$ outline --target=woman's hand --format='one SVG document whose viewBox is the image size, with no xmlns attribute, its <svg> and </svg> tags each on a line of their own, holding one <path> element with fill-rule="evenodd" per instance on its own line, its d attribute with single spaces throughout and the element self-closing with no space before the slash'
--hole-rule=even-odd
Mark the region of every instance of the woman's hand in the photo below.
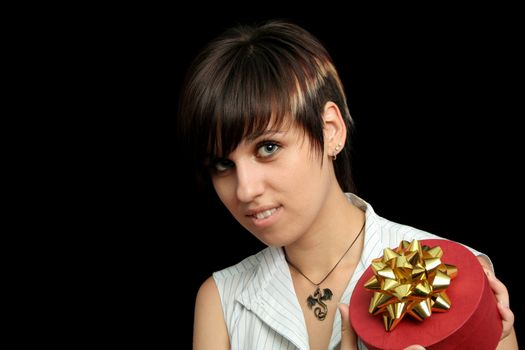
<svg viewBox="0 0 525 350">
<path fill-rule="evenodd" d="M 497 305 L 502 321 L 503 328 L 501 338 L 499 343 L 497 349 L 518 349 L 517 338 L 513 327 L 514 321 L 514 315 L 510 308 L 509 295 L 507 288 L 501 281 L 496 278 L 491 266 L 487 259 L 482 256 L 478 256 L 478 259 L 484 270 L 489 282 L 489 284 L 497 300 Z"/>
<path fill-rule="evenodd" d="M 338 307 L 341 314 L 341 345 L 340 350 L 358 350 L 357 343 L 357 337 L 350 323 L 349 316 L 349 308 L 347 304 L 339 304 Z"/>
<path fill-rule="evenodd" d="M 487 275 L 490 286 L 496 297 L 498 309 L 502 318 L 503 328 L 501 339 L 505 338 L 512 332 L 514 320 L 514 315 L 509 306 L 509 295 L 506 286 L 502 282 L 497 279 L 493 273 L 489 272 L 488 271 Z"/>
<path fill-rule="evenodd" d="M 349 316 L 349 308 L 347 304 L 339 304 L 338 308 L 341 314 L 341 345 L 340 350 L 357 350 L 357 337 L 350 323 Z M 411 345 L 403 350 L 425 350 L 425 348 L 419 345 Z"/>
<path fill-rule="evenodd" d="M 497 300 L 497 306 L 502 319 L 503 328 L 501 338 L 497 348 L 498 350 L 509 349 L 518 349 L 517 338 L 513 327 L 514 319 L 514 315 L 509 306 L 509 295 L 506 286 L 501 281 L 497 279 L 492 271 L 485 270 L 491 288 Z"/>
</svg>

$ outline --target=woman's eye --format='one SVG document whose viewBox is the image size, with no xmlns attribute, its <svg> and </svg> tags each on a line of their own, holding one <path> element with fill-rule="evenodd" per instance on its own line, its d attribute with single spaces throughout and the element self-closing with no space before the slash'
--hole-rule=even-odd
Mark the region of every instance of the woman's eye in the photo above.
<svg viewBox="0 0 525 350">
<path fill-rule="evenodd" d="M 218 172 L 222 172 L 226 171 L 230 169 L 234 166 L 234 163 L 230 160 L 226 159 L 222 159 L 220 160 L 216 160 L 214 163 L 214 170 Z"/>
<path fill-rule="evenodd" d="M 258 156 L 263 157 L 269 157 L 279 149 L 279 145 L 278 145 L 275 143 L 265 143 L 258 148 L 257 152 Z"/>
</svg>

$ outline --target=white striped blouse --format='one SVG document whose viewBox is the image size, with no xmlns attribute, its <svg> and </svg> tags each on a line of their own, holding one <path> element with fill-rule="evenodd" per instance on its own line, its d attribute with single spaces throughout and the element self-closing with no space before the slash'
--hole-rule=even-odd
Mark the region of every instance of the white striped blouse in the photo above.
<svg viewBox="0 0 525 350">
<path fill-rule="evenodd" d="M 307 329 L 282 248 L 269 247 L 235 265 L 214 273 L 213 276 L 219 291 L 225 320 L 229 334 L 231 349 L 273 349 L 309 349 Z M 381 256 L 384 248 L 397 246 L 401 240 L 425 239 L 442 238 L 424 231 L 389 221 L 377 215 L 369 204 L 353 194 L 347 194 L 350 200 L 366 213 L 365 239 L 364 248 L 359 263 L 340 301 L 348 304 L 355 284 L 374 258 Z M 341 332 L 341 322 L 338 309 L 328 349 L 336 349 L 340 346 Z M 366 349 L 360 341 L 359 349 Z M 470 248 L 475 255 L 481 254 Z"/>
</svg>

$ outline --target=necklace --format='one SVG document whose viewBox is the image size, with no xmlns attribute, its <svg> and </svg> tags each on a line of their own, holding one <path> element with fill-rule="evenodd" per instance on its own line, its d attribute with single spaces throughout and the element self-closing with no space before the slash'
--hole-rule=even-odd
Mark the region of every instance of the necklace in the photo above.
<svg viewBox="0 0 525 350">
<path fill-rule="evenodd" d="M 306 301 L 309 308 L 313 309 L 315 317 L 320 321 L 323 321 L 326 317 L 328 308 L 324 301 L 331 300 L 333 293 L 329 288 L 324 288 L 321 292 L 320 286 L 328 277 L 332 273 L 349 251 L 357 240 L 363 231 L 365 226 L 366 220 L 359 232 L 348 248 L 334 266 L 327 274 L 318 284 L 314 282 L 304 274 L 301 270 L 291 263 L 288 259 L 285 250 L 285 259 L 289 265 L 304 277 L 317 288 L 312 295 L 309 295 Z"/>
</svg>

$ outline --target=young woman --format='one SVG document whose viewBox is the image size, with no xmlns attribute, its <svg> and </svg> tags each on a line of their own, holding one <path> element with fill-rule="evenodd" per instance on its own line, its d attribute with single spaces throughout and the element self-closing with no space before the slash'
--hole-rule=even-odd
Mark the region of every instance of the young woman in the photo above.
<svg viewBox="0 0 525 350">
<path fill-rule="evenodd" d="M 383 248 L 397 246 L 401 240 L 440 238 L 429 233 L 389 221 L 377 215 L 369 204 L 354 194 L 350 169 L 349 148 L 352 123 L 341 81 L 328 53 L 318 40 L 305 30 L 291 23 L 269 22 L 260 26 L 233 28 L 211 43 L 197 56 L 190 70 L 181 100 L 179 129 L 188 149 L 194 151 L 196 159 L 206 166 L 217 195 L 237 221 L 269 247 L 255 255 L 248 257 L 236 265 L 215 273 L 201 285 L 196 301 L 194 335 L 194 349 L 355 349 L 362 346 L 350 326 L 347 308 L 339 304 L 348 304 L 355 284 L 374 257 L 382 256 Z M 513 326 L 514 315 L 508 306 L 509 296 L 504 285 L 495 278 L 488 258 L 472 249 L 489 275 L 503 321 L 503 333 L 499 348 L 518 348 Z"/>
</svg>

